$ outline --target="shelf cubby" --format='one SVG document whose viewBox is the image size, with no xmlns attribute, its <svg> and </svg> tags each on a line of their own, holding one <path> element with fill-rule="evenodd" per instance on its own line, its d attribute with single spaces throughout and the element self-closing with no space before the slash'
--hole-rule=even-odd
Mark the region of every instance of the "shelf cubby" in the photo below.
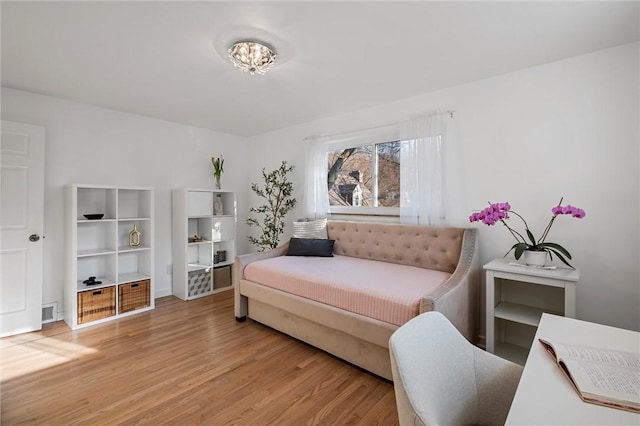
<svg viewBox="0 0 640 426">
<path fill-rule="evenodd" d="M 212 234 L 212 238 L 211 238 L 214 242 L 223 241 L 230 241 L 235 240 L 235 218 L 230 216 L 215 216 L 212 220 L 212 226 L 211 224 Z"/>
<path fill-rule="evenodd" d="M 91 221 L 79 221 L 77 224 L 77 248 L 78 254 L 83 253 L 98 253 L 112 251 L 116 251 L 115 221 L 89 220 Z"/>
<path fill-rule="evenodd" d="M 117 241 L 118 251 L 129 251 L 139 249 L 150 249 L 151 221 L 138 219 L 134 220 L 128 219 L 130 220 L 119 220 L 117 226 Z M 141 245 L 138 247 L 129 247 L 129 235 L 135 225 L 141 234 Z"/>
<path fill-rule="evenodd" d="M 111 253 L 102 255 L 95 255 L 78 257 L 76 263 L 77 267 L 76 271 L 76 290 L 85 290 L 96 286 L 88 286 L 82 283 L 90 277 L 95 276 L 97 281 L 101 281 L 103 286 L 111 285 L 115 283 L 116 279 L 116 254 L 115 251 Z"/>
<path fill-rule="evenodd" d="M 187 250 L 187 263 L 191 265 L 201 265 L 204 267 L 209 267 L 213 266 L 213 245 L 210 241 L 209 243 L 189 244 Z"/>
<path fill-rule="evenodd" d="M 213 246 L 214 262 L 214 266 L 216 267 L 233 264 L 235 257 L 235 240 L 223 240 L 221 241 L 214 242 Z M 216 254 L 220 254 L 221 250 L 225 252 L 225 259 L 216 261 Z"/>
<path fill-rule="evenodd" d="M 146 250 L 142 251 L 138 251 L 118 253 L 118 284 L 145 279 L 151 277 L 150 263 L 150 250 Z"/>
<path fill-rule="evenodd" d="M 118 189 L 118 217 L 120 220 L 137 219 L 149 219 L 151 216 L 151 212 L 152 206 L 150 201 L 152 196 L 151 190 L 129 189 Z"/>
<path fill-rule="evenodd" d="M 77 189 L 77 201 L 76 216 L 79 221 L 87 219 L 83 215 L 90 214 L 103 214 L 103 219 L 115 219 L 117 216 L 117 190 L 113 188 L 85 187 Z"/>
</svg>

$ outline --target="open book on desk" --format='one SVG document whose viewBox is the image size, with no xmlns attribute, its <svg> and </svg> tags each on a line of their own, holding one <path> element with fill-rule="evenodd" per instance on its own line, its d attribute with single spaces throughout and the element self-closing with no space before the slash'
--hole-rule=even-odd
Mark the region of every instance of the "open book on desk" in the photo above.
<svg viewBox="0 0 640 426">
<path fill-rule="evenodd" d="M 555 343 L 553 344 L 543 339 L 538 340 L 553 358 L 576 390 L 583 401 L 638 413 L 640 413 L 640 353 L 627 352 L 575 345 Z"/>
</svg>

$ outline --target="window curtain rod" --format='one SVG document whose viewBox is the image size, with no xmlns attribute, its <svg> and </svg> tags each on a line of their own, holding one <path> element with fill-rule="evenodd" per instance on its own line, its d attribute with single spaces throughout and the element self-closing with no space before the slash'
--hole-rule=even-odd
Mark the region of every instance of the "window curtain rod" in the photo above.
<svg viewBox="0 0 640 426">
<path fill-rule="evenodd" d="M 382 125 L 365 129 L 354 130 L 346 132 L 326 135 L 320 135 L 324 137 L 331 138 L 340 136 L 344 136 L 356 133 L 374 130 L 395 126 L 408 122 L 407 120 L 400 122 Z M 455 110 L 448 110 L 443 112 L 435 114 L 449 115 L 450 118 L 454 118 Z M 314 136 L 304 137 L 304 140 L 309 140 Z"/>
</svg>

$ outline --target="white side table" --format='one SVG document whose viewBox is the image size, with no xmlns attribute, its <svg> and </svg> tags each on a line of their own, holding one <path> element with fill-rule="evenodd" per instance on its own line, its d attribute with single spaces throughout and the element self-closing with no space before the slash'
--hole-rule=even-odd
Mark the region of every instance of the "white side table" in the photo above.
<svg viewBox="0 0 640 426">
<path fill-rule="evenodd" d="M 522 265 L 513 265 L 514 259 L 497 258 L 483 266 L 486 271 L 486 345 L 487 351 L 523 365 L 530 348 L 541 317 L 544 312 L 575 318 L 576 312 L 576 285 L 579 279 L 579 270 L 562 267 L 555 269 L 544 269 Z"/>
</svg>

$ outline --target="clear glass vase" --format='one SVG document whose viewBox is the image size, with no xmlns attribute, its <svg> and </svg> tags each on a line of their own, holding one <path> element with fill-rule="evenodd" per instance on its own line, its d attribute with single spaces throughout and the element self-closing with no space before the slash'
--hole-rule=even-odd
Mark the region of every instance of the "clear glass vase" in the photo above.
<svg viewBox="0 0 640 426">
<path fill-rule="evenodd" d="M 216 174 L 215 176 L 214 174 L 215 180 L 215 188 L 219 190 L 220 188 L 221 190 L 221 185 L 220 180 L 221 176 L 220 174 Z"/>
</svg>

